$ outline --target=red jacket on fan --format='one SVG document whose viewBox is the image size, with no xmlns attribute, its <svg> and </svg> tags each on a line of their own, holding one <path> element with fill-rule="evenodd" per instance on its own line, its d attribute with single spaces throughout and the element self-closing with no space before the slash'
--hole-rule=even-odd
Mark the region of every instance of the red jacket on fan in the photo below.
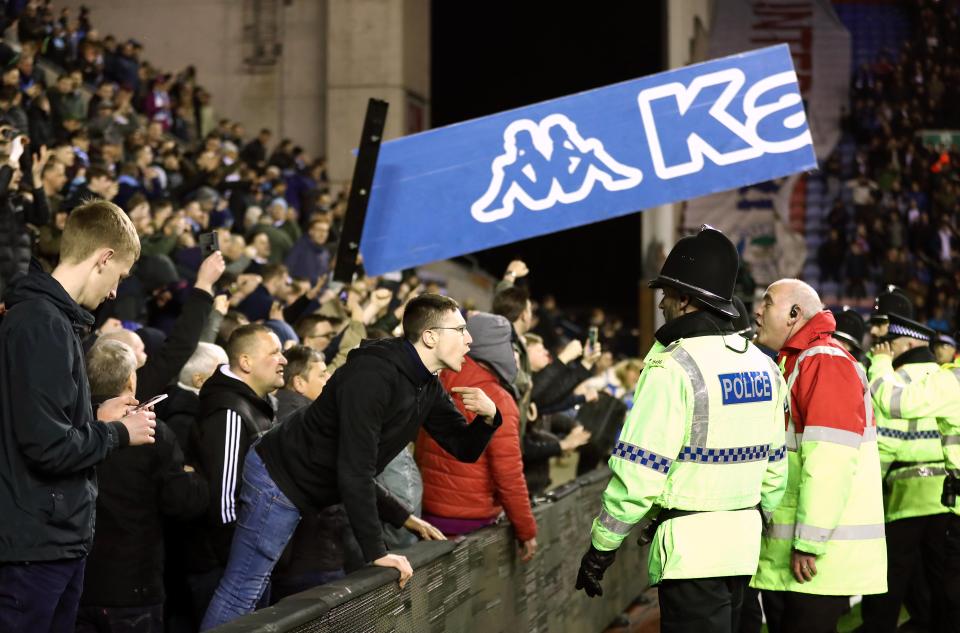
<svg viewBox="0 0 960 633">
<path fill-rule="evenodd" d="M 424 513 L 459 519 L 486 519 L 496 517 L 503 508 L 514 527 L 519 541 L 526 541 L 536 536 L 537 528 L 531 509 L 523 468 L 519 435 L 519 413 L 516 403 L 509 392 L 500 385 L 497 375 L 489 368 L 467 356 L 460 373 L 444 370 L 440 375 L 441 383 L 448 392 L 455 387 L 479 387 L 494 402 L 503 419 L 502 424 L 476 463 L 460 462 L 444 450 L 427 434 L 421 431 L 416 442 L 415 457 L 421 471 L 424 487 L 422 505 Z M 460 399 L 454 395 L 454 403 L 470 423 L 476 415 L 465 410 Z"/>
</svg>

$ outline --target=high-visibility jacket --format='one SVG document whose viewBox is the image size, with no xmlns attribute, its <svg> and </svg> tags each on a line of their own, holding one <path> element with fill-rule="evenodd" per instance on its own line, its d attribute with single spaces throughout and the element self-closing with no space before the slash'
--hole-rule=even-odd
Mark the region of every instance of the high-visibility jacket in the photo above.
<svg viewBox="0 0 960 633">
<path fill-rule="evenodd" d="M 878 410 L 889 416 L 891 406 L 898 404 L 901 417 L 908 418 L 936 417 L 941 437 L 941 445 L 947 474 L 960 478 L 960 364 L 955 362 L 942 366 L 936 371 L 902 386 L 884 380 L 874 390 L 874 404 Z M 890 356 L 876 356 L 871 371 L 872 375 L 882 376 L 894 373 Z M 960 515 L 960 501 L 949 510 Z M 894 387 L 899 387 L 898 398 L 894 399 Z"/>
<path fill-rule="evenodd" d="M 602 497 L 602 510 L 593 523 L 592 541 L 597 550 L 615 550 L 635 525 L 658 508 L 699 511 L 663 522 L 655 532 L 649 555 L 649 576 L 654 585 L 662 579 L 695 578 L 752 574 L 756 568 L 762 522 L 757 506 L 770 513 L 778 505 L 786 484 L 782 414 L 785 385 L 774 362 L 753 345 L 732 335 L 722 336 L 714 334 L 679 339 L 665 346 L 657 342 L 645 358 L 645 367 L 636 388 L 634 402 L 609 463 L 613 475 Z M 737 354 L 727 344 L 744 351 Z"/>
<path fill-rule="evenodd" d="M 906 353 L 919 362 L 906 362 L 894 372 L 889 362 L 872 366 L 869 375 L 877 422 L 880 459 L 884 485 L 885 518 L 887 522 L 905 518 L 924 516 L 949 512 L 940 502 L 945 472 L 940 436 L 936 417 L 905 418 L 900 405 L 903 389 L 906 385 L 924 378 L 941 369 L 927 346 Z"/>
<path fill-rule="evenodd" d="M 760 589 L 836 596 L 886 593 L 886 551 L 880 471 L 876 434 L 866 376 L 848 352 L 829 337 L 836 325 L 833 316 L 827 310 L 816 315 L 788 340 L 778 356 L 789 386 L 786 442 L 789 469 L 787 490 L 762 541 L 760 563 L 751 585 Z M 817 574 L 810 582 L 798 583 L 791 570 L 792 549 L 816 555 Z"/>
</svg>

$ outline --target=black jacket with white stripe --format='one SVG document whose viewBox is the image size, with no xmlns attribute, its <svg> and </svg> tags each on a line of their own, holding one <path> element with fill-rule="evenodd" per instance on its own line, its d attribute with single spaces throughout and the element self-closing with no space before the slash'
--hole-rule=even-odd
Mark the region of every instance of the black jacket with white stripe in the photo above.
<svg viewBox="0 0 960 633">
<path fill-rule="evenodd" d="M 245 457 L 253 442 L 275 424 L 275 411 L 267 399 L 259 397 L 248 385 L 232 375 L 227 365 L 220 367 L 204 384 L 200 392 L 200 409 L 195 430 L 195 445 L 198 450 L 199 465 L 210 486 L 207 539 L 208 551 L 218 565 L 226 565 L 239 505 L 239 495 Z"/>
</svg>

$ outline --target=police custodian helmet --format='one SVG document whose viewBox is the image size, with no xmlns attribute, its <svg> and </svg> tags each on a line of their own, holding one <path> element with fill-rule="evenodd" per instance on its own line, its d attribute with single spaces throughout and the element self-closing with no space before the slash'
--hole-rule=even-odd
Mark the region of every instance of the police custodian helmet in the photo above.
<svg viewBox="0 0 960 633">
<path fill-rule="evenodd" d="M 855 310 L 845 305 L 841 311 L 836 310 L 832 311 L 836 322 L 836 330 L 833 334 L 834 337 L 847 342 L 859 351 L 863 351 L 863 340 L 866 333 L 866 324 L 862 316 Z"/>
<path fill-rule="evenodd" d="M 722 232 L 704 224 L 698 234 L 680 239 L 668 255 L 657 278 L 648 283 L 651 288 L 669 287 L 689 295 L 705 306 L 722 315 L 732 319 L 738 317 L 739 313 L 733 302 L 733 295 L 739 264 L 739 257 L 735 246 Z"/>
</svg>

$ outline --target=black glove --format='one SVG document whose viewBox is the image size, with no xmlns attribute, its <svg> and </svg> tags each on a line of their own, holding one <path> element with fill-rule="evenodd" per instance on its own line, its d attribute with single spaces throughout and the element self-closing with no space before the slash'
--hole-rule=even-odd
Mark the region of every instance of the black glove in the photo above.
<svg viewBox="0 0 960 633">
<path fill-rule="evenodd" d="M 602 596 L 603 592 L 600 582 L 602 581 L 605 570 L 615 561 L 616 550 L 606 552 L 598 550 L 592 545 L 582 559 L 576 582 L 576 590 L 584 589 L 589 597 Z"/>
</svg>

